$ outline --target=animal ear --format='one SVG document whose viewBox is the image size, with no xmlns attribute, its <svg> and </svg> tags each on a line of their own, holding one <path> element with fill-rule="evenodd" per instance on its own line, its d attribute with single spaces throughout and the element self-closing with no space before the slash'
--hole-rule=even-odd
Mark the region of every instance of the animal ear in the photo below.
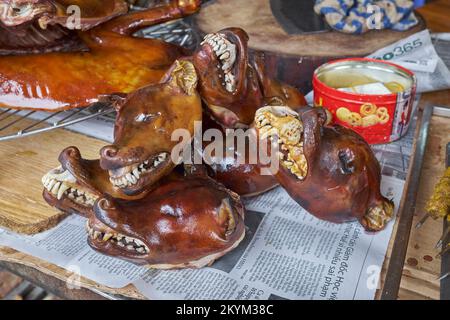
<svg viewBox="0 0 450 320">
<path fill-rule="evenodd" d="M 164 80 L 173 85 L 182 89 L 186 95 L 191 95 L 195 94 L 198 81 L 197 73 L 194 66 L 192 62 L 185 59 L 180 60 L 176 60 L 171 67 L 166 75 L 163 79 Z"/>
</svg>

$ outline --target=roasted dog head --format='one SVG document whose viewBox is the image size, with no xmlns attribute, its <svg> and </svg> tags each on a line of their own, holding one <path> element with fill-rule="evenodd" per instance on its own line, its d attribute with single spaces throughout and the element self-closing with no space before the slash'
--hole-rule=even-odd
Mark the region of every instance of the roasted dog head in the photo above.
<svg viewBox="0 0 450 320">
<path fill-rule="evenodd" d="M 82 158 L 79 150 L 75 147 L 68 147 L 61 152 L 59 156 L 60 166 L 50 171 L 41 179 L 44 186 L 43 197 L 49 204 L 65 212 L 79 214 L 86 217 L 90 216 L 92 213 L 93 206 L 98 197 L 104 194 L 108 194 L 116 198 L 132 200 L 133 198 L 122 193 L 119 189 L 112 186 L 109 181 L 108 173 L 100 168 L 99 160 L 87 160 Z"/>
<path fill-rule="evenodd" d="M 276 175 L 279 182 L 296 202 L 312 214 L 321 219 L 339 223 L 357 219 L 369 231 L 378 231 L 384 228 L 393 215 L 394 211 L 393 202 L 382 196 L 380 192 L 380 183 L 381 177 L 379 164 L 368 144 L 358 135 L 351 130 L 338 126 L 326 126 L 327 116 L 325 111 L 321 108 L 305 108 L 295 111 L 286 107 L 264 107 L 257 111 L 255 118 L 255 123 L 260 139 L 276 139 L 279 145 L 279 153 L 280 169 Z"/>
<path fill-rule="evenodd" d="M 110 198 L 101 198 L 95 205 L 95 215 L 89 219 L 88 228 L 90 246 L 102 253 L 131 261 L 138 264 L 144 264 L 154 268 L 168 269 L 173 268 L 197 268 L 208 265 L 237 246 L 244 236 L 245 230 L 243 221 L 244 215 L 244 210 L 238 196 L 226 189 L 209 178 L 193 176 L 187 177 L 172 174 L 162 179 L 157 188 L 141 200 L 131 202 L 114 200 Z"/>
<path fill-rule="evenodd" d="M 105 1 L 93 0 L 0 0 L 0 23 L 7 27 L 15 27 L 28 23 L 37 22 L 37 26 L 45 30 L 48 25 L 53 25 L 57 24 L 71 28 L 76 27 L 77 29 L 84 30 L 91 28 L 118 15 L 128 12 L 127 2 L 120 0 Z M 69 9 L 76 8 L 79 12 L 79 25 L 75 26 L 67 25 L 73 21 L 69 19 L 74 12 Z"/>
<path fill-rule="evenodd" d="M 32 54 L 54 52 L 88 51 L 88 47 L 80 38 L 75 30 L 86 30 L 96 26 L 121 14 L 126 13 L 128 9 L 126 3 L 121 0 L 106 1 L 92 0 L 79 0 L 75 1 L 63 0 L 0 0 L 0 55 L 7 55 Z"/>
<path fill-rule="evenodd" d="M 102 168 L 109 171 L 111 183 L 115 186 L 121 188 L 126 194 L 133 195 L 146 190 L 163 176 L 171 172 L 176 165 L 171 157 L 172 148 L 177 145 L 179 141 L 172 141 L 172 133 L 178 129 L 186 129 L 192 138 L 194 134 L 194 121 L 201 121 L 201 100 L 196 91 L 197 77 L 193 65 L 187 61 L 176 61 L 161 84 L 145 87 L 130 95 L 119 108 L 114 132 L 115 138 L 113 145 L 104 147 L 101 151 L 101 164 Z"/>
<path fill-rule="evenodd" d="M 43 198 L 52 206 L 66 212 L 79 214 L 86 217 L 90 215 L 94 203 L 102 193 L 99 190 L 105 185 L 102 182 L 102 176 L 104 181 L 108 182 L 107 173 L 100 170 L 99 161 L 82 159 L 81 155 L 78 149 L 74 147 L 69 147 L 62 151 L 59 157 L 60 166 L 47 173 L 42 179 L 44 187 Z"/>
<path fill-rule="evenodd" d="M 249 66 L 248 47 L 248 36 L 242 29 L 236 28 L 228 28 L 215 33 L 206 35 L 200 47 L 193 55 L 193 61 L 199 76 L 199 90 L 209 109 L 215 118 L 227 127 L 234 127 L 242 125 L 247 125 L 252 122 L 255 110 L 263 105 L 263 98 L 262 93 L 259 87 L 257 76 L 252 67 Z"/>
<path fill-rule="evenodd" d="M 20 25 L 35 20 L 41 21 L 42 25 L 48 16 L 52 15 L 56 12 L 56 8 L 52 3 L 52 1 L 46 0 L 0 0 L 0 23 L 7 27 L 19 26 Z"/>
<path fill-rule="evenodd" d="M 305 105 L 304 97 L 294 88 L 279 82 L 268 77 L 265 71 L 264 55 L 253 53 L 250 57 L 248 50 L 248 35 L 241 28 L 228 28 L 215 33 L 206 35 L 203 42 L 193 56 L 193 61 L 199 76 L 199 91 L 213 117 L 224 126 L 228 128 L 247 127 L 252 123 L 256 110 L 262 106 L 275 104 L 296 107 Z"/>
</svg>

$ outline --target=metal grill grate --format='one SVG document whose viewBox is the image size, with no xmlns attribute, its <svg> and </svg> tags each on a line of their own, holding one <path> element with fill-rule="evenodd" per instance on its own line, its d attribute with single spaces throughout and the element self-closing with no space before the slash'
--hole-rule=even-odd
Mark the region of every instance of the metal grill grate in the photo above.
<svg viewBox="0 0 450 320">
<path fill-rule="evenodd" d="M 115 111 L 111 106 L 98 104 L 94 104 L 85 108 L 72 109 L 67 111 L 56 112 L 27 111 L 8 109 L 0 109 L 0 141 L 4 141 L 23 137 L 73 125 L 88 120 L 95 118 L 110 120 L 115 117 Z M 176 20 L 170 22 L 150 27 L 136 33 L 136 36 L 147 38 L 156 38 L 192 49 L 196 46 L 198 39 L 189 24 L 184 20 Z M 134 1 L 135 5 L 131 5 L 132 10 L 142 10 L 149 6 L 154 5 L 156 1 Z"/>
</svg>

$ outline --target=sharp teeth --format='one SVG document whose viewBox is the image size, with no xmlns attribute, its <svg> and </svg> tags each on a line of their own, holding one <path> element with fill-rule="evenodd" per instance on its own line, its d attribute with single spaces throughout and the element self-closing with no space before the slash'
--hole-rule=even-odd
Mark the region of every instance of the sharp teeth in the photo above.
<svg viewBox="0 0 450 320">
<path fill-rule="evenodd" d="M 119 241 L 117 244 L 121 247 L 125 247 L 125 243 L 124 245 L 123 243 Z"/>
<path fill-rule="evenodd" d="M 145 251 L 146 250 L 142 247 L 140 247 L 135 250 L 140 253 L 144 253 Z"/>
<path fill-rule="evenodd" d="M 222 60 L 224 60 L 230 58 L 230 53 L 231 52 L 227 51 L 221 55 L 220 58 Z"/>
<path fill-rule="evenodd" d="M 47 28 L 47 24 L 46 20 L 42 17 L 43 18 L 38 19 L 38 23 L 40 28 L 44 30 L 48 29 Z"/>
<path fill-rule="evenodd" d="M 54 184 L 52 189 L 51 190 L 52 193 L 56 195 L 57 195 L 60 185 L 61 187 L 61 182 L 57 181 L 59 182 L 57 182 Z"/>
<path fill-rule="evenodd" d="M 51 179 L 47 186 L 47 190 L 49 190 L 51 192 L 52 189 L 56 182 L 56 181 L 57 180 Z"/>
<path fill-rule="evenodd" d="M 135 177 L 130 173 L 129 172 L 126 176 L 126 181 L 127 179 L 130 183 L 135 184 L 137 181 Z"/>
<path fill-rule="evenodd" d="M 94 239 L 96 239 L 102 234 L 98 231 L 94 231 L 93 236 Z"/>
<path fill-rule="evenodd" d="M 134 250 L 134 246 L 132 245 L 128 245 L 125 247 L 129 250 Z"/>
<path fill-rule="evenodd" d="M 62 200 L 61 199 L 66 191 L 71 187 L 66 184 L 67 183 L 62 182 L 62 184 L 60 188 L 59 189 L 57 197 L 58 200 Z"/>
<path fill-rule="evenodd" d="M 103 241 L 107 241 L 113 237 L 113 234 L 109 233 L 106 233 L 103 237 Z"/>
<path fill-rule="evenodd" d="M 125 235 L 125 239 L 127 243 L 129 243 L 133 242 L 133 238 L 127 237 Z"/>
<path fill-rule="evenodd" d="M 133 174 L 138 180 L 140 176 L 140 174 L 139 169 L 137 167 L 133 170 Z"/>
</svg>

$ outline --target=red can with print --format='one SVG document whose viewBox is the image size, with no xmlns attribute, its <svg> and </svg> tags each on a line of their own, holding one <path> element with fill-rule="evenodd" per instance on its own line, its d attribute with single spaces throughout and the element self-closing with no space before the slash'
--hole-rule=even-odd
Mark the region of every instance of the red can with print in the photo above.
<svg viewBox="0 0 450 320">
<path fill-rule="evenodd" d="M 364 58 L 353 58 L 329 62 L 316 69 L 313 77 L 314 97 L 315 106 L 322 106 L 328 109 L 332 115 L 333 122 L 352 129 L 358 133 L 370 144 L 378 144 L 392 142 L 402 137 L 407 132 L 412 112 L 416 90 L 416 77 L 412 72 L 398 65 L 379 60 Z"/>
</svg>

